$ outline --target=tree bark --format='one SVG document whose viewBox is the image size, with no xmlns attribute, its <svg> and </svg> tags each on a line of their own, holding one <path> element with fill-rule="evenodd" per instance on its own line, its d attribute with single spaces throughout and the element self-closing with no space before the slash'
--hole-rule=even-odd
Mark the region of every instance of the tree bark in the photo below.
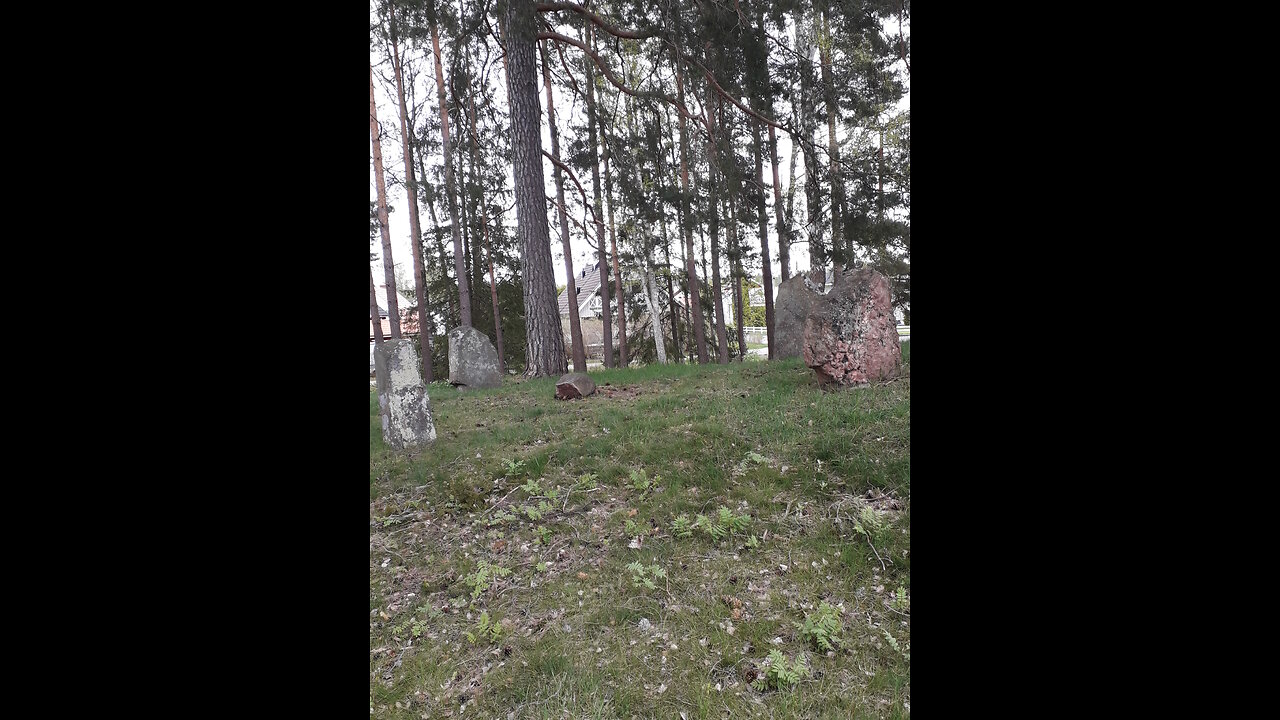
<svg viewBox="0 0 1280 720">
<path fill-rule="evenodd" d="M 773 361 L 776 343 L 774 341 L 774 312 L 772 268 L 768 242 L 768 226 L 764 186 L 765 182 L 760 132 L 760 124 L 757 120 L 753 125 L 753 136 L 756 165 L 756 175 L 761 185 L 757 194 L 757 208 L 761 249 L 767 340 L 768 347 L 767 358 Z M 775 212 L 780 208 L 780 196 L 778 189 L 775 162 L 774 171 Z M 780 231 L 778 238 L 780 245 L 784 237 Z"/>
<path fill-rule="evenodd" d="M 743 322 L 745 311 L 742 294 L 743 284 L 743 267 L 741 253 L 742 249 L 737 218 L 737 193 L 730 195 L 730 222 L 729 231 L 726 235 L 727 240 L 735 250 L 732 256 L 733 263 L 732 268 L 735 304 L 735 321 L 739 350 L 739 360 L 744 359 L 746 350 L 745 333 Z"/>
<path fill-rule="evenodd" d="M 822 27 L 820 47 L 821 73 L 827 116 L 830 163 L 832 247 L 833 253 L 838 249 L 842 255 L 846 255 L 843 262 L 852 263 L 852 245 L 845 241 L 843 231 L 843 217 L 844 195 L 837 133 L 838 111 L 831 67 L 832 61 L 832 38 L 826 9 L 821 12 Z"/>
<path fill-rule="evenodd" d="M 706 104 L 710 127 L 710 136 L 707 143 L 708 167 L 709 208 L 710 212 L 708 233 L 711 246 L 712 295 L 717 343 L 718 362 L 725 365 L 729 362 L 728 340 L 725 323 L 720 272 L 719 235 L 719 189 L 720 175 L 718 171 L 719 155 L 716 145 L 718 136 L 714 108 L 718 107 L 718 100 L 709 81 L 706 84 Z"/>
<path fill-rule="evenodd" d="M 565 198 L 563 173 L 558 166 L 553 166 L 553 176 L 557 191 L 557 199 L 559 204 L 561 237 L 567 281 L 566 294 L 571 334 L 571 341 L 574 371 L 580 373 L 586 373 L 586 357 L 578 309 L 579 305 L 572 259 L 571 247 Z M 554 100 L 546 43 L 544 40 L 540 46 L 541 51 L 543 75 L 548 104 L 547 111 L 553 155 L 558 162 L 561 158 L 558 139 L 559 135 L 555 117 Z"/>
<path fill-rule="evenodd" d="M 595 79 L 592 62 L 588 59 L 585 63 L 588 115 L 588 132 L 592 163 L 592 180 L 598 243 L 598 260 L 597 265 L 600 275 L 600 283 L 598 291 L 601 297 L 603 328 L 603 344 L 604 366 L 608 368 L 614 368 L 612 336 L 612 322 L 608 283 L 608 268 L 609 262 L 605 230 L 603 222 L 603 211 L 598 154 L 598 115 L 595 97 Z M 594 44 L 593 31 L 589 26 L 586 31 L 586 43 Z"/>
<path fill-rule="evenodd" d="M 491 247 L 487 222 L 487 209 L 482 181 L 479 185 L 480 191 L 480 208 L 479 212 L 484 236 L 485 251 L 488 257 L 488 264 L 496 343 L 500 375 L 506 377 L 505 353 L 494 267 L 493 255 Z M 479 154 L 477 139 L 474 94 L 468 97 L 471 132 L 471 138 L 473 158 Z"/>
<path fill-rule="evenodd" d="M 644 278 L 646 299 L 650 316 L 650 324 L 655 343 L 658 362 L 663 365 L 667 364 L 667 359 L 658 303 L 655 297 L 656 290 L 654 274 L 651 268 L 645 268 Z"/>
<path fill-rule="evenodd" d="M 454 264 L 458 284 L 460 325 L 472 327 L 472 318 L 468 277 L 464 259 L 455 182 L 452 159 L 449 119 L 437 24 L 432 20 L 430 27 L 439 101 L 447 197 L 449 205 L 454 253 Z"/>
<path fill-rule="evenodd" d="M 370 298 L 371 322 L 372 334 L 374 339 L 375 347 L 380 347 L 384 341 L 378 309 L 376 301 L 376 288 L 373 277 L 372 265 L 370 268 Z"/>
<path fill-rule="evenodd" d="M 526 377 L 557 376 L 567 371 L 551 256 L 546 197 L 543 176 L 541 137 L 541 110 L 539 105 L 535 51 L 536 15 L 533 0 L 510 0 L 507 9 L 508 96 L 510 108 L 512 156 L 517 215 L 517 233 L 520 243 L 524 274 L 523 297 L 525 303 L 527 338 Z"/>
<path fill-rule="evenodd" d="M 688 173 L 688 132 L 685 116 L 679 113 L 681 184 L 680 212 L 684 227 L 687 282 L 688 306 L 691 313 L 698 360 L 702 364 L 709 363 L 703 316 L 700 301 L 699 282 L 696 271 L 692 222 L 690 216 L 690 197 Z M 672 54 L 676 69 L 677 95 L 680 105 L 684 105 L 683 81 L 680 58 L 673 47 Z"/>
<path fill-rule="evenodd" d="M 779 158 L 777 152 L 777 141 L 774 129 L 771 125 L 768 129 L 773 182 L 774 208 L 776 221 L 779 251 L 780 273 L 780 282 L 785 282 L 790 276 L 790 237 L 789 228 L 784 215 L 779 172 Z M 794 185 L 794 161 L 792 167 L 792 182 Z M 794 160 L 794 141 L 792 147 L 792 157 Z"/>
<path fill-rule="evenodd" d="M 398 50 L 398 41 L 395 23 L 395 10 L 393 2 L 389 7 L 394 69 L 397 87 L 400 124 L 410 218 L 415 290 L 423 372 L 422 376 L 427 383 L 434 382 L 431 343 L 431 329 L 428 323 L 427 300 L 422 255 L 422 246 L 419 211 L 417 201 L 417 186 L 411 154 L 410 136 L 401 62 Z"/>
<path fill-rule="evenodd" d="M 619 367 L 628 367 L 629 361 L 627 346 L 626 311 L 625 297 L 620 274 L 620 268 L 615 227 L 615 215 L 614 210 L 616 203 L 613 192 L 612 174 L 610 170 L 610 157 L 612 152 L 610 143 L 606 139 L 604 157 L 605 195 L 608 202 L 608 210 L 609 232 L 612 256 L 619 332 Z"/>
<path fill-rule="evenodd" d="M 379 124 L 377 119 L 372 62 L 369 66 L 370 90 L 370 125 L 375 171 L 375 176 L 378 204 L 378 212 L 383 250 L 382 262 L 387 290 L 388 313 L 392 339 L 399 339 L 401 335 L 391 242 L 386 197 L 384 170 L 379 133 Z"/>
</svg>

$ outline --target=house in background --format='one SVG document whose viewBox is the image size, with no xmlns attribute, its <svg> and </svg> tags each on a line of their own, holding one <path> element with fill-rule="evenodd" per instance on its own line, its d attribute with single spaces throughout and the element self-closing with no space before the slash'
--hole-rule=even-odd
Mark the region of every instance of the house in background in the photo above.
<svg viewBox="0 0 1280 720">
<path fill-rule="evenodd" d="M 577 305 L 586 353 L 588 357 L 603 358 L 604 323 L 602 317 L 602 301 L 600 291 L 600 281 L 599 260 L 589 268 L 585 268 L 574 278 L 577 293 L 575 298 L 569 298 L 567 285 L 558 297 L 559 311 L 566 350 L 572 348 L 571 328 L 569 317 L 571 302 Z M 618 346 L 616 324 L 613 329 L 614 348 Z"/>
</svg>

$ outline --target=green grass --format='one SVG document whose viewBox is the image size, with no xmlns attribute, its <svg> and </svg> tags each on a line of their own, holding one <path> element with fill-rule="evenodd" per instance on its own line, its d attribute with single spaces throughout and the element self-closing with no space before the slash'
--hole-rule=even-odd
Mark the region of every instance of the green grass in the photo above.
<svg viewBox="0 0 1280 720">
<path fill-rule="evenodd" d="M 585 400 L 555 401 L 553 379 L 507 381 L 501 388 L 463 393 L 440 385 L 430 389 L 438 437 L 432 447 L 395 453 L 382 444 L 376 394 L 370 396 L 370 717 L 411 718 L 456 715 L 487 717 L 661 718 L 786 717 L 907 717 L 910 705 L 910 608 L 890 603 L 899 586 L 910 592 L 910 376 L 865 389 L 825 392 L 796 360 L 712 366 L 673 365 L 591 372 L 601 392 Z M 803 641 L 796 626 L 822 602 L 843 606 L 843 645 L 829 657 Z M 751 518 L 746 529 L 718 542 L 700 531 L 685 540 L 669 531 L 677 514 L 715 516 L 720 505 Z M 773 647 L 792 660 L 803 655 L 811 673 L 792 689 L 760 692 L 749 682 Z M 464 635 L 483 611 L 510 624 L 496 642 L 469 643 Z M 471 602 L 471 587 L 463 581 L 482 561 L 511 570 Z M 630 562 L 663 568 L 654 590 L 633 585 Z M 875 511 L 875 524 L 854 529 L 866 507 Z M 633 471 L 652 483 L 644 492 L 634 488 Z M 520 487 L 532 479 L 542 488 L 534 498 Z M 523 513 L 542 504 L 548 510 L 536 521 Z M 627 523 L 641 535 L 634 550 Z"/>
</svg>

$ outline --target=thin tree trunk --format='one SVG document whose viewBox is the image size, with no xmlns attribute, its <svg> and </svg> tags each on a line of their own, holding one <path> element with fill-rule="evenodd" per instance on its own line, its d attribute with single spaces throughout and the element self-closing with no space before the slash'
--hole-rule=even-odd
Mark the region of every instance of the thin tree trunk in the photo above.
<svg viewBox="0 0 1280 720">
<path fill-rule="evenodd" d="M 448 262 L 444 244 L 433 202 L 429 195 L 426 202 L 433 225 L 433 234 L 435 238 L 442 277 L 448 283 Z M 453 293 L 447 293 L 445 327 L 450 325 L 449 319 L 456 319 L 458 315 L 457 298 Z M 421 148 L 417 155 L 420 177 L 425 177 L 425 167 L 423 162 Z"/>
<path fill-rule="evenodd" d="M 398 50 L 398 43 L 395 21 L 394 4 L 389 4 L 394 69 L 397 87 L 404 166 L 407 180 L 407 192 L 410 211 L 410 225 L 413 256 L 414 279 L 424 381 L 429 383 L 434 380 L 432 362 L 431 335 L 426 306 L 427 300 L 422 257 L 422 247 L 419 212 L 417 201 L 417 186 L 411 155 L 410 137 L 401 62 Z"/>
<path fill-rule="evenodd" d="M 767 340 L 768 347 L 767 358 L 773 361 L 776 343 L 774 341 L 774 312 L 772 270 L 768 241 L 768 226 L 764 185 L 765 181 L 760 132 L 760 122 L 753 124 L 753 136 L 756 165 L 756 175 L 761 184 L 757 196 L 757 208 L 761 249 Z M 780 206 L 775 163 L 774 172 L 775 210 Z M 783 235 L 779 232 L 779 244 L 783 242 Z"/>
<path fill-rule="evenodd" d="M 676 308 L 676 302 L 671 275 L 671 263 L 669 247 L 668 229 L 666 219 L 665 209 L 661 209 L 661 222 L 663 243 L 662 247 L 668 295 L 671 310 L 670 315 L 673 334 L 673 345 L 678 359 L 682 355 Z"/>
<path fill-rule="evenodd" d="M 588 132 L 592 163 L 592 180 L 598 243 L 598 257 L 597 268 L 600 274 L 599 292 L 601 296 L 603 331 L 603 344 L 604 366 L 609 369 L 614 367 L 613 353 L 611 308 L 608 284 L 608 253 L 604 226 L 598 152 L 598 115 L 595 98 L 595 80 L 592 62 L 588 59 L 585 63 L 588 113 Z M 594 33 L 588 25 L 585 41 L 594 48 Z"/>
<path fill-rule="evenodd" d="M 790 244 L 789 229 L 784 217 L 779 171 L 779 159 L 777 153 L 777 141 L 774 126 L 768 126 L 773 183 L 774 204 L 779 250 L 780 274 L 780 282 L 785 282 L 790 276 Z M 795 143 L 792 142 L 792 182 L 794 185 L 794 159 Z M 791 211 L 788 206 L 787 213 Z"/>
<path fill-rule="evenodd" d="M 718 171 L 719 155 L 716 145 L 718 136 L 714 108 L 718 107 L 718 100 L 713 91 L 711 84 L 706 82 L 706 98 L 707 114 L 711 125 L 708 143 L 708 182 L 710 205 L 710 212 L 708 234 L 711 245 L 712 294 L 719 364 L 727 364 L 729 360 L 728 341 L 724 315 L 722 290 L 720 274 L 719 233 L 718 207 L 719 203 L 719 184 L 722 176 Z"/>
<path fill-rule="evenodd" d="M 558 165 L 553 167 L 553 176 L 557 191 L 557 199 L 559 204 L 561 237 L 567 281 L 566 293 L 571 335 L 572 354 L 575 372 L 586 373 L 585 349 L 578 310 L 578 299 L 572 257 L 562 171 Z M 554 102 L 548 56 L 546 49 L 546 40 L 540 44 L 543 75 L 548 104 L 547 112 L 553 156 L 557 161 L 561 160 L 558 139 L 559 135 L 555 115 Z"/>
<path fill-rule="evenodd" d="M 375 176 L 378 204 L 378 212 L 383 250 L 382 262 L 387 290 L 388 314 L 393 339 L 399 339 L 401 335 L 391 242 L 387 208 L 384 172 L 374 91 L 373 69 L 371 61 L 369 67 L 370 89 L 370 125 L 375 171 Z"/>
<path fill-rule="evenodd" d="M 824 244 L 818 161 L 814 150 L 815 82 L 812 65 L 814 25 L 817 19 L 807 17 L 802 13 L 797 20 L 797 49 L 801 58 L 799 70 L 800 80 L 800 134 L 804 139 L 802 150 L 804 156 L 806 180 L 805 184 L 807 237 L 809 241 L 810 273 L 824 269 L 827 261 L 827 252 Z"/>
<path fill-rule="evenodd" d="M 384 340 L 382 332 L 381 323 L 376 300 L 376 288 L 373 276 L 372 266 L 370 266 L 370 295 L 371 325 L 375 348 L 380 347 Z"/>
<path fill-rule="evenodd" d="M 567 371 L 551 255 L 544 183 L 535 48 L 537 30 L 534 0 L 510 0 L 507 10 L 508 96 L 510 109 L 513 170 L 517 215 L 517 234 L 520 240 L 527 335 L 527 364 L 525 376 L 557 376 Z"/>
<path fill-rule="evenodd" d="M 821 13 L 822 29 L 820 46 L 821 72 L 827 115 L 830 167 L 832 240 L 831 245 L 833 252 L 838 249 L 844 254 L 847 250 L 843 232 L 843 216 L 844 196 L 837 132 L 838 113 L 831 69 L 832 59 L 832 38 L 826 10 Z M 852 262 L 852 255 L 844 259 L 845 264 Z"/>
<path fill-rule="evenodd" d="M 650 316 L 650 324 L 655 343 L 658 362 L 663 365 L 667 364 L 667 359 L 658 304 L 655 296 L 656 290 L 655 285 L 656 281 L 652 269 L 646 267 L 644 276 L 646 300 Z"/>
<path fill-rule="evenodd" d="M 498 296 L 495 277 L 493 255 L 491 247 L 487 222 L 487 204 L 485 200 L 483 183 L 478 186 L 480 190 L 480 215 L 484 237 L 485 251 L 487 253 L 497 352 L 501 376 L 506 377 L 505 355 Z M 474 95 L 468 97 L 471 132 L 471 138 L 473 159 L 479 153 L 477 141 Z"/>
<path fill-rule="evenodd" d="M 692 223 L 689 210 L 690 198 L 688 171 L 688 133 L 685 116 L 679 113 L 681 184 L 680 210 L 684 230 L 688 297 L 693 299 L 686 302 L 692 315 L 692 322 L 699 364 L 709 363 L 704 324 L 700 303 L 699 281 L 696 273 Z M 676 68 L 677 99 L 681 107 L 685 105 L 681 61 L 674 47 L 671 54 Z"/>
<path fill-rule="evenodd" d="M 746 351 L 745 336 L 745 330 L 743 324 L 745 309 L 743 305 L 744 301 L 742 296 L 743 280 L 742 250 L 737 217 L 737 192 L 731 195 L 730 203 L 731 207 L 731 223 L 732 245 L 735 249 L 733 257 L 734 292 L 736 311 L 735 323 L 737 330 L 739 349 L 739 360 L 744 359 Z"/>
<path fill-rule="evenodd" d="M 606 141 L 603 161 L 606 190 L 605 195 L 608 202 L 608 210 L 609 232 L 613 265 L 619 334 L 619 366 L 624 368 L 629 366 L 629 359 L 627 349 L 626 309 L 625 297 L 620 274 L 620 268 L 615 227 L 615 215 L 614 210 L 616 203 L 613 193 L 612 173 L 610 171 L 611 144 Z"/>
<path fill-rule="evenodd" d="M 447 199 L 449 204 L 454 253 L 454 262 L 459 294 L 460 325 L 469 327 L 473 325 L 470 300 L 470 292 L 464 260 L 455 181 L 453 168 L 445 81 L 442 66 L 438 29 L 434 20 L 430 23 L 440 111 Z"/>
</svg>

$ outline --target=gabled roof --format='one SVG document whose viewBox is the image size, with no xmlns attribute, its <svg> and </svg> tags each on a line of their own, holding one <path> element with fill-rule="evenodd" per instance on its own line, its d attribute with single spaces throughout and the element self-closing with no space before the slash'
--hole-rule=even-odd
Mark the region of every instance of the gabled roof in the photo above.
<svg viewBox="0 0 1280 720">
<path fill-rule="evenodd" d="M 577 291 L 576 303 L 579 308 L 598 292 L 600 285 L 599 261 L 581 271 L 574 278 Z M 565 290 L 561 292 L 558 299 L 560 315 L 567 316 L 570 309 L 567 285 Z"/>
</svg>

